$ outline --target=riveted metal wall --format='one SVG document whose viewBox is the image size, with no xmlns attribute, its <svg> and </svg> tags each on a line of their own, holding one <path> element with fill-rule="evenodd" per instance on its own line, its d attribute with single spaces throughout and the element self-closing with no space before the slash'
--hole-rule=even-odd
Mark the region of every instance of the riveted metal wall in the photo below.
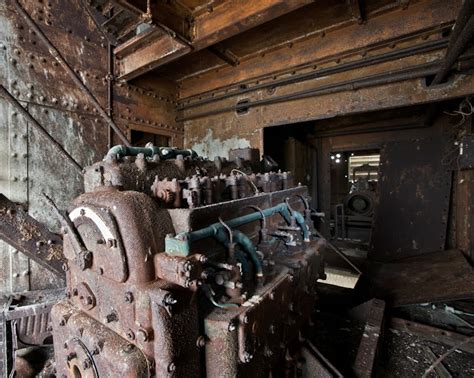
<svg viewBox="0 0 474 378">
<path fill-rule="evenodd" d="M 46 1 L 9 0 L 0 2 L 0 82 L 80 165 L 85 166 L 102 158 L 108 149 L 108 126 L 92 103 L 89 96 L 73 82 L 64 69 L 51 54 L 48 48 L 18 11 L 17 2 L 33 20 L 105 110 L 109 104 L 107 100 L 107 42 L 86 10 L 86 3 L 79 0 L 68 1 L 54 0 Z M 66 209 L 74 198 L 83 190 L 82 177 L 67 160 L 57 153 L 53 146 L 4 99 L 0 96 L 0 192 L 15 201 L 23 204 L 34 218 L 45 223 L 55 232 L 59 232 L 59 223 L 44 201 L 43 192 L 51 197 L 61 209 Z M 183 131 L 174 121 L 175 94 L 171 85 L 157 91 L 152 88 L 145 89 L 122 83 L 115 83 L 113 90 L 113 118 L 124 134 L 134 125 L 145 125 L 171 137 L 174 145 L 181 146 Z M 55 277 L 3 242 L 0 246 L 0 292 L 14 292 L 55 287 L 60 283 Z M 119 143 L 119 139 L 115 137 L 113 142 Z"/>
</svg>

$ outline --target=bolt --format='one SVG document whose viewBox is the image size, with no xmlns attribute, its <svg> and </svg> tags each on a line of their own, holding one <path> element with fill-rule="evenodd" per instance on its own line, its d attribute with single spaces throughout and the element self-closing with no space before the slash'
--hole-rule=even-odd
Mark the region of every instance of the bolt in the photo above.
<svg viewBox="0 0 474 378">
<path fill-rule="evenodd" d="M 135 339 L 135 335 L 133 331 L 130 328 L 126 333 L 127 338 L 131 340 L 134 340 Z"/>
<path fill-rule="evenodd" d="M 176 366 L 173 362 L 169 364 L 167 369 L 169 373 L 170 372 L 171 373 L 175 371 L 176 370 Z"/>
<path fill-rule="evenodd" d="M 126 292 L 124 298 L 125 303 L 132 303 L 133 301 L 133 296 L 132 292 Z"/>
<path fill-rule="evenodd" d="M 174 305 L 178 302 L 177 301 L 171 294 L 167 294 L 164 299 L 163 302 L 165 305 Z"/>
<path fill-rule="evenodd" d="M 137 332 L 137 339 L 141 342 L 143 343 L 148 341 L 149 340 L 149 336 L 147 331 L 143 329 L 139 329 Z"/>
<path fill-rule="evenodd" d="M 244 324 L 248 324 L 249 322 L 248 316 L 244 316 L 243 321 Z"/>
<path fill-rule="evenodd" d="M 127 344 L 123 349 L 123 350 L 125 353 L 129 353 L 134 350 L 135 346 L 132 344 Z"/>
<path fill-rule="evenodd" d="M 275 325 L 271 324 L 269 328 L 269 331 L 271 334 L 275 334 Z"/>
<path fill-rule="evenodd" d="M 228 330 L 229 332 L 233 332 L 236 328 L 235 322 L 233 321 L 231 321 L 228 326 Z"/>
<path fill-rule="evenodd" d="M 252 360 L 253 356 L 253 355 L 248 352 L 244 352 L 243 358 L 243 362 L 245 363 L 249 363 Z"/>
<path fill-rule="evenodd" d="M 197 339 L 196 344 L 198 348 L 200 348 L 205 347 L 206 343 L 206 338 L 203 336 L 199 336 Z"/>
<path fill-rule="evenodd" d="M 118 321 L 118 317 L 116 312 L 112 311 L 112 312 L 106 315 L 105 319 L 106 323 L 110 323 L 114 321 Z"/>
<path fill-rule="evenodd" d="M 87 370 L 88 369 L 91 367 L 91 361 L 89 359 L 85 359 L 83 362 L 83 369 Z"/>
<path fill-rule="evenodd" d="M 186 271 L 190 271 L 192 270 L 192 266 L 191 262 L 187 261 L 183 264 L 183 269 Z"/>
</svg>

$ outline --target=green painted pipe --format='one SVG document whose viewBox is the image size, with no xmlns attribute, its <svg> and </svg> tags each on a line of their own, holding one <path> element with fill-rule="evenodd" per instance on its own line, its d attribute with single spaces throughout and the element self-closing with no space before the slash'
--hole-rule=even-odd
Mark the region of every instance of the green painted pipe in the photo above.
<svg viewBox="0 0 474 378">
<path fill-rule="evenodd" d="M 264 209 L 260 212 L 255 212 L 236 218 L 226 221 L 226 225 L 231 228 L 236 228 L 245 224 L 262 219 L 262 212 L 264 217 L 268 217 L 280 213 L 287 223 L 290 223 L 290 216 L 287 205 L 283 203 L 273 207 Z M 210 237 L 214 237 L 224 226 L 220 223 L 215 223 L 202 229 L 190 232 L 185 232 L 178 234 L 175 238 L 179 240 L 185 240 L 190 243 Z"/>
<path fill-rule="evenodd" d="M 249 238 L 245 234 L 238 230 L 232 230 L 234 240 L 237 244 L 241 245 L 244 250 L 249 256 L 255 268 L 257 278 L 263 278 L 263 267 L 261 262 L 257 254 L 257 250 L 255 246 Z"/>
<path fill-rule="evenodd" d="M 178 256 L 188 256 L 190 253 L 190 243 L 210 237 L 214 237 L 222 243 L 227 243 L 227 239 L 224 227 L 221 223 L 215 223 L 202 229 L 190 232 L 184 232 L 180 233 L 175 236 L 167 236 L 165 239 L 165 250 L 168 254 Z M 286 202 L 263 210 L 261 212 L 254 212 L 225 222 L 229 228 L 236 228 L 245 224 L 262 219 L 262 217 L 269 217 L 276 214 L 280 214 L 288 224 L 291 224 L 291 216 Z M 292 216 L 300 228 L 305 242 L 310 241 L 310 235 L 308 226 L 306 225 L 304 217 L 298 211 L 292 211 Z"/>
<path fill-rule="evenodd" d="M 308 227 L 302 214 L 296 211 L 293 211 L 293 215 L 296 221 L 296 222 L 302 231 L 304 240 L 305 242 L 309 242 L 310 240 L 310 235 Z"/>
<path fill-rule="evenodd" d="M 126 156 L 136 156 L 142 152 L 146 157 L 152 157 L 157 154 L 159 155 L 160 159 L 164 160 L 169 159 L 176 158 L 177 155 L 182 155 L 183 157 L 190 156 L 195 159 L 198 156 L 196 152 L 190 149 L 179 149 L 168 147 L 158 147 L 154 146 L 140 147 L 129 147 L 122 145 L 116 145 L 109 150 L 106 157 L 116 156 L 119 158 Z"/>
</svg>

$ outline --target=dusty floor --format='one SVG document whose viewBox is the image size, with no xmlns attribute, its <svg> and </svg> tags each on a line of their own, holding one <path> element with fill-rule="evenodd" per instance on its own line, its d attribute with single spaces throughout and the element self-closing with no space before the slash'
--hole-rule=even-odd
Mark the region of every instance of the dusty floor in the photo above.
<svg viewBox="0 0 474 378">
<path fill-rule="evenodd" d="M 429 356 L 428 347 L 437 358 L 450 349 L 450 347 L 428 341 L 414 335 L 385 327 L 379 348 L 374 373 L 374 377 L 422 377 L 424 373 L 430 366 L 434 358 Z M 315 326 L 306 334 L 313 343 L 328 360 L 337 367 L 344 376 L 352 376 L 351 365 L 355 358 L 364 325 L 347 317 L 343 309 L 332 306 L 316 312 L 314 319 Z M 443 365 L 452 377 L 474 377 L 474 355 L 458 349 L 443 360 Z M 418 321 L 425 320 L 429 318 L 439 318 L 440 314 L 432 314 L 438 311 L 438 307 L 434 310 L 429 306 L 412 306 L 396 312 L 396 316 L 404 314 L 406 318 L 413 318 L 412 313 L 415 313 Z M 437 377 L 436 373 L 430 373 L 428 377 Z M 388 311 L 386 318 L 391 315 Z M 453 329 L 452 325 L 447 327 Z"/>
</svg>

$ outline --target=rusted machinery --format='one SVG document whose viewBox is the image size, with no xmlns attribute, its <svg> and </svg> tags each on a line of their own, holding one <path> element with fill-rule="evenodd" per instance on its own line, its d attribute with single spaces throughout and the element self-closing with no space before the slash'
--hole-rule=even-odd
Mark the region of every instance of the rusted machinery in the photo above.
<svg viewBox="0 0 474 378">
<path fill-rule="evenodd" d="M 57 376 L 83 377 L 123 377 L 172 376 L 182 377 L 267 376 L 272 371 L 278 375 L 291 368 L 292 357 L 298 354 L 299 331 L 308 321 L 314 306 L 316 281 L 324 274 L 321 256 L 322 241 L 314 238 L 307 189 L 293 184 L 290 173 L 253 174 L 249 168 L 256 163 L 237 158 L 233 162 L 225 159 L 206 160 L 197 157 L 193 151 L 150 146 L 143 148 L 114 147 L 103 160 L 85 169 L 85 193 L 77 198 L 71 211 L 67 214 L 57 211 L 64 231 L 64 253 L 66 260 L 67 298 L 52 307 L 52 320 Z"/>
</svg>

